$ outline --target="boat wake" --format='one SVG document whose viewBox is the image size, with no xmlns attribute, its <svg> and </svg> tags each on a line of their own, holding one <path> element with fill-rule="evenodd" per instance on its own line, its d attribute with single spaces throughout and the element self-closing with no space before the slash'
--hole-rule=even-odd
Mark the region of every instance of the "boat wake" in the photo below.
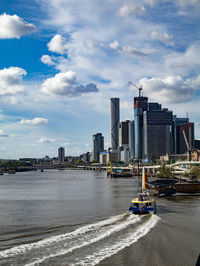
<svg viewBox="0 0 200 266">
<path fill-rule="evenodd" d="M 131 214 L 121 214 L 102 221 L 81 227 L 71 232 L 56 236 L 51 237 L 37 242 L 18 246 L 0 252 L 0 265 L 24 265 L 28 266 L 41 265 L 95 265 L 106 258 L 115 254 L 126 247 L 127 247 L 138 241 L 141 237 L 145 236 L 156 224 L 160 218 L 155 215 L 151 215 L 139 216 Z"/>
</svg>

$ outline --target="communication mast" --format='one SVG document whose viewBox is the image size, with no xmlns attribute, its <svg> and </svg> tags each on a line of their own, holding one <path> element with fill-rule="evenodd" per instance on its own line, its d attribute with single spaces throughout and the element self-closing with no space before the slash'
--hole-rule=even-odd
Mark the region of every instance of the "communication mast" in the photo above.
<svg viewBox="0 0 200 266">
<path fill-rule="evenodd" d="M 134 84 L 130 81 L 129 80 L 129 84 L 133 86 L 139 90 L 139 97 L 142 97 L 141 91 L 143 90 L 142 86 L 139 87 Z"/>
</svg>

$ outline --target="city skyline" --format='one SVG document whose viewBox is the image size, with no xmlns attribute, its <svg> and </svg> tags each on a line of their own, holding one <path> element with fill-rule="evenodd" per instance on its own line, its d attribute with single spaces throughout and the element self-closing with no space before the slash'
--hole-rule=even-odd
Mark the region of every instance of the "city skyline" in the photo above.
<svg viewBox="0 0 200 266">
<path fill-rule="evenodd" d="M 173 1 L 131 1 L 111 0 L 102 2 L 89 0 L 85 1 L 76 0 L 76 4 L 71 0 L 56 1 L 51 0 L 31 1 L 24 0 L 22 4 L 17 1 L 9 1 L 3 0 L 0 4 L 0 57 L 0 158 L 40 157 L 56 155 L 58 147 L 63 146 L 67 155 L 77 155 L 92 150 L 92 135 L 100 131 L 105 139 L 105 148 L 110 147 L 110 98 L 120 98 L 120 121 L 134 120 L 133 98 L 138 95 L 137 89 L 128 86 L 129 80 L 138 86 L 143 85 L 143 93 L 152 102 L 159 102 L 163 107 L 173 111 L 178 117 L 186 117 L 187 111 L 191 122 L 195 122 L 195 139 L 200 139 L 200 126 L 198 110 L 200 103 L 200 68 L 199 17 L 200 5 L 198 1 L 177 0 Z"/>
</svg>

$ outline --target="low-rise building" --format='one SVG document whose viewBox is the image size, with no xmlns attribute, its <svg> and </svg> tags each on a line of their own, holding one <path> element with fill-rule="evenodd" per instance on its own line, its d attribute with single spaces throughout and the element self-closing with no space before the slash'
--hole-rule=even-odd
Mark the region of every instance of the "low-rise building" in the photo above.
<svg viewBox="0 0 200 266">
<path fill-rule="evenodd" d="M 160 156 L 160 160 L 163 161 L 182 161 L 187 160 L 187 154 L 168 154 Z"/>
</svg>

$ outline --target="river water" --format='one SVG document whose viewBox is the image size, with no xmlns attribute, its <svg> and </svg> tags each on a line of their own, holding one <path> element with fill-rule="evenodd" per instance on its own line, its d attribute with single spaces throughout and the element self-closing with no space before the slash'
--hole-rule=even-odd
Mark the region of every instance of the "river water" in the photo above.
<svg viewBox="0 0 200 266">
<path fill-rule="evenodd" d="M 158 210 L 155 215 L 134 215 L 127 212 L 131 198 L 137 195 L 137 191 L 141 186 L 141 181 L 136 177 L 128 179 L 121 178 L 115 179 L 108 179 L 105 172 L 74 170 L 47 170 L 43 172 L 38 171 L 19 173 L 12 175 L 4 175 L 0 177 L 0 265 L 49 265 L 68 265 L 141 266 L 195 266 L 197 260 L 200 253 L 200 196 L 177 196 L 156 199 Z"/>
</svg>

